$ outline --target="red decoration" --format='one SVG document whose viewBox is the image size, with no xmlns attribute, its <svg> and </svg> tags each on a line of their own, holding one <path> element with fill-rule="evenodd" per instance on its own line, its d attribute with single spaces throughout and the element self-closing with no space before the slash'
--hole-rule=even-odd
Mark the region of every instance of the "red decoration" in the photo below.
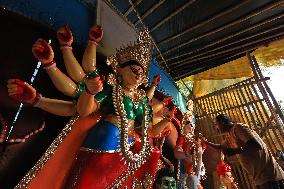
<svg viewBox="0 0 284 189">
<path fill-rule="evenodd" d="M 219 177 L 222 176 L 224 176 L 226 172 L 231 172 L 231 166 L 223 161 L 220 161 L 222 162 L 218 164 L 216 168 L 217 173 Z"/>
</svg>

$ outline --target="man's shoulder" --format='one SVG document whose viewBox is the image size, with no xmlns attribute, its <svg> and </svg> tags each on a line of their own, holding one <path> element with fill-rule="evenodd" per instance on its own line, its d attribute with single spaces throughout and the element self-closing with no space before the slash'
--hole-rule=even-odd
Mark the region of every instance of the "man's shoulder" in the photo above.
<svg viewBox="0 0 284 189">
<path fill-rule="evenodd" d="M 234 123 L 233 130 L 241 130 L 245 129 L 246 130 L 251 130 L 249 125 L 248 125 L 244 123 Z"/>
<path fill-rule="evenodd" d="M 239 135 L 245 133 L 250 133 L 250 134 L 254 131 L 250 129 L 249 125 L 242 123 L 234 123 L 233 127 L 232 128 L 230 133 L 235 137 L 239 137 Z"/>
<path fill-rule="evenodd" d="M 250 126 L 244 123 L 234 123 L 234 126 L 239 127 L 248 127 Z"/>
</svg>

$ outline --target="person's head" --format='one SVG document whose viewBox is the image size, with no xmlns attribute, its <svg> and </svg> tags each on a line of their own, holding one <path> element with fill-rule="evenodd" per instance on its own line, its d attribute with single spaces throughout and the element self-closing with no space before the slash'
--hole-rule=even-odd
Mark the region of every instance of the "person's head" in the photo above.
<svg viewBox="0 0 284 189">
<path fill-rule="evenodd" d="M 131 60 L 124 63 L 119 66 L 118 71 L 119 77 L 121 77 L 123 85 L 127 86 L 128 87 L 137 87 L 142 83 L 144 78 L 145 78 L 145 75 L 143 67 L 136 61 L 135 60 Z"/>
<path fill-rule="evenodd" d="M 184 129 L 184 133 L 186 134 L 191 133 L 189 134 L 194 134 L 195 126 L 193 122 L 189 120 L 188 119 L 185 123 Z"/>
<path fill-rule="evenodd" d="M 177 184 L 175 178 L 174 172 L 171 169 L 167 168 L 163 168 L 159 170 L 158 170 L 156 174 L 155 185 L 155 189 L 175 189 L 177 188 Z"/>
<path fill-rule="evenodd" d="M 232 125 L 232 122 L 231 118 L 223 114 L 218 114 L 220 115 L 216 116 L 215 124 L 216 124 L 218 128 L 221 133 L 227 132 L 231 129 Z"/>
</svg>

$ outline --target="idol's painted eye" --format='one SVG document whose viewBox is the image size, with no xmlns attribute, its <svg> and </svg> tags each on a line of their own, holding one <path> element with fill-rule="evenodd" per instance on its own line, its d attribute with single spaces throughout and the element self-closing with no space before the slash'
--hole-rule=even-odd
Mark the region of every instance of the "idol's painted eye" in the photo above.
<svg viewBox="0 0 284 189">
<path fill-rule="evenodd" d="M 142 78 L 144 74 L 142 70 L 138 69 L 137 69 L 131 65 L 130 64 L 130 68 L 133 73 L 137 76 L 141 78 Z"/>
</svg>

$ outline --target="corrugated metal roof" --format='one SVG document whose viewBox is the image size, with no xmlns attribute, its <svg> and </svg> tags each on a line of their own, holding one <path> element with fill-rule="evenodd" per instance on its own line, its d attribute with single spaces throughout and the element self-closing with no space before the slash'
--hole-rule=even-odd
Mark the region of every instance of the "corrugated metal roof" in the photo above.
<svg viewBox="0 0 284 189">
<path fill-rule="evenodd" d="M 244 56 L 245 51 L 250 51 L 261 45 L 283 37 L 284 9 L 284 1 L 262 0 L 195 0 L 109 0 L 108 2 L 113 4 L 127 20 L 137 27 L 145 26 L 149 29 L 160 52 L 156 51 L 154 55 L 160 63 L 175 80 L 189 76 L 222 64 L 239 57 Z"/>
</svg>

